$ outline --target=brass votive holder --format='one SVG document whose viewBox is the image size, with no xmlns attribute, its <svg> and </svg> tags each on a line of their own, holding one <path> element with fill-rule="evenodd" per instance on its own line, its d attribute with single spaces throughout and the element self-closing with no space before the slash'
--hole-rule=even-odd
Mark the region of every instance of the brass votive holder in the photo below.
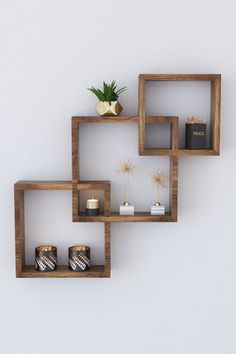
<svg viewBox="0 0 236 354">
<path fill-rule="evenodd" d="M 57 267 L 57 248 L 53 246 L 40 246 L 35 248 L 35 269 L 41 272 L 47 272 L 54 271 Z"/>
<path fill-rule="evenodd" d="M 90 270 L 91 265 L 90 260 L 90 247 L 86 246 L 76 245 L 78 246 L 73 246 L 69 247 L 68 252 L 68 264 L 69 270 L 71 270 L 77 272 L 87 271 Z"/>
</svg>

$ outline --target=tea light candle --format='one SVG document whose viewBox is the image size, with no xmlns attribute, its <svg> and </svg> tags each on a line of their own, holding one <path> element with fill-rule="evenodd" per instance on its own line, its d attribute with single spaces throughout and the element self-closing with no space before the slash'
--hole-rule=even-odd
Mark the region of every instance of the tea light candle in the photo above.
<svg viewBox="0 0 236 354">
<path fill-rule="evenodd" d="M 40 246 L 35 248 L 35 269 L 39 271 L 44 272 L 54 271 L 57 267 L 57 248 L 53 246 Z"/>
<path fill-rule="evenodd" d="M 69 247 L 68 252 L 68 264 L 69 270 L 75 271 L 76 272 L 80 272 L 90 270 L 90 248 L 87 246 L 76 245 L 78 246 L 73 246 Z"/>
<path fill-rule="evenodd" d="M 91 198 L 86 201 L 86 215 L 91 216 L 98 215 L 99 213 L 99 200 L 95 198 Z"/>
</svg>

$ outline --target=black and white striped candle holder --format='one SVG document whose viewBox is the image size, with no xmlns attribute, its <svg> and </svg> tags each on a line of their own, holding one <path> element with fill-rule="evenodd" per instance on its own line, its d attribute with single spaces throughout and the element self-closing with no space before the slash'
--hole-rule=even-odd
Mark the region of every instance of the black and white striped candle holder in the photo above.
<svg viewBox="0 0 236 354">
<path fill-rule="evenodd" d="M 54 271 L 57 267 L 57 248 L 53 246 L 40 246 L 35 248 L 35 269 L 42 272 L 47 272 Z"/>
<path fill-rule="evenodd" d="M 90 260 L 90 247 L 86 246 L 82 246 L 78 245 L 80 246 L 73 246 L 69 247 L 68 252 L 68 265 L 70 270 L 77 272 L 87 271 L 90 270 L 91 265 Z"/>
</svg>

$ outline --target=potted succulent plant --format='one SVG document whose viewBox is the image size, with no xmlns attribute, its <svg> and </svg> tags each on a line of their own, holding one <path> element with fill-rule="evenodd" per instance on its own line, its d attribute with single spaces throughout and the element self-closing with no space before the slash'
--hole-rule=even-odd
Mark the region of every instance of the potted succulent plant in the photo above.
<svg viewBox="0 0 236 354">
<path fill-rule="evenodd" d="M 104 82 L 103 83 L 103 91 L 99 89 L 92 87 L 87 90 L 89 90 L 96 95 L 96 96 L 99 100 L 100 101 L 96 108 L 97 113 L 101 116 L 118 116 L 121 112 L 123 108 L 119 102 L 118 100 L 119 96 L 126 88 L 126 87 L 121 88 L 117 89 L 116 81 L 113 80 L 110 85 Z"/>
</svg>

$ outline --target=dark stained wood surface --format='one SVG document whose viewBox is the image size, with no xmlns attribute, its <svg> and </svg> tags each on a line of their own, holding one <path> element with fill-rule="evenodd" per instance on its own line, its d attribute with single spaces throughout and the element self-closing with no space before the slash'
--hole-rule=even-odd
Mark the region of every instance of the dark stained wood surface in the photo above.
<svg viewBox="0 0 236 354">
<path fill-rule="evenodd" d="M 164 215 L 151 215 L 150 212 L 137 212 L 136 211 L 134 215 L 121 215 L 117 212 L 111 212 L 111 214 L 110 215 L 106 215 L 102 214 L 95 216 L 87 216 L 84 211 L 83 213 L 82 211 L 74 220 L 76 222 L 129 222 L 172 222 L 176 221 L 172 216 L 172 214 L 168 212 Z"/>
<path fill-rule="evenodd" d="M 34 266 L 23 266 L 23 267 L 22 271 L 18 274 L 18 277 L 23 278 L 108 278 L 110 277 L 110 273 L 106 270 L 105 271 L 105 266 L 99 265 L 95 265 L 91 267 L 91 270 L 82 272 L 76 272 L 69 270 L 67 265 L 62 265 L 57 267 L 57 270 L 50 272 L 40 272 L 36 270 L 35 270 Z"/>
<path fill-rule="evenodd" d="M 24 191 L 15 189 L 14 193 L 15 215 L 15 244 L 16 266 L 16 276 L 18 276 L 22 272 L 22 268 L 25 262 L 25 233 L 24 212 Z"/>
<path fill-rule="evenodd" d="M 178 217 L 178 157 L 170 157 L 170 209 L 171 213 L 172 221 L 177 221 Z"/>
<path fill-rule="evenodd" d="M 70 181 L 19 181 L 15 183 L 15 190 L 72 190 L 72 182 Z"/>
<path fill-rule="evenodd" d="M 140 74 L 139 77 L 141 80 L 150 81 L 210 81 L 217 80 L 221 78 L 221 74 Z"/>
</svg>

